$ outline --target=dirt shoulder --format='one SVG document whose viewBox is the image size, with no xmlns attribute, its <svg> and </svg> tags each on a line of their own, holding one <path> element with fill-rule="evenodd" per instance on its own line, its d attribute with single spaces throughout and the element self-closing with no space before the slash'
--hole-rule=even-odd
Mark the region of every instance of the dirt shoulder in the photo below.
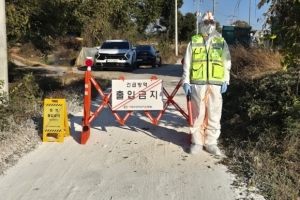
<svg viewBox="0 0 300 200">
<path fill-rule="evenodd" d="M 11 53 L 13 54 L 10 54 L 11 61 L 18 66 L 29 69 L 37 69 L 35 70 L 42 69 L 47 69 L 49 74 L 53 74 L 52 71 L 56 72 L 59 75 L 61 75 L 65 73 L 72 73 L 74 69 L 78 70 L 77 69 L 76 67 L 69 66 L 49 65 L 36 61 L 35 61 L 31 59 L 27 59 L 17 54 Z M 47 72 L 46 70 L 45 72 Z"/>
<path fill-rule="evenodd" d="M 4 173 L 8 169 L 17 164 L 20 159 L 27 154 L 32 151 L 40 145 L 42 141 L 41 139 L 42 125 L 42 118 L 29 119 L 25 124 L 17 124 L 12 123 L 12 132 L 0 132 L 0 175 Z M 27 72 L 32 72 L 40 76 L 47 77 L 51 76 L 52 77 L 63 78 L 64 83 L 74 80 L 83 78 L 83 75 L 79 74 L 73 73 L 73 67 L 59 66 L 55 66 L 47 65 L 28 59 L 16 54 L 9 54 L 10 61 L 15 64 L 15 67 L 19 70 Z M 73 108 L 69 110 L 80 110 L 77 108 Z M 20 74 L 18 71 L 17 73 L 18 77 Z M 74 114 L 73 112 L 68 114 Z M 75 104 L 71 106 L 76 106 Z M 42 116 L 42 110 L 41 113 Z"/>
</svg>

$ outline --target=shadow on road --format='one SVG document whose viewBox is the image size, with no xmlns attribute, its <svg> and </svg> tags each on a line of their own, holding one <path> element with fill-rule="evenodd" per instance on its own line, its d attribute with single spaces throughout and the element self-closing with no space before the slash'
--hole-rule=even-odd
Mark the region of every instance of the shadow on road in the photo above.
<svg viewBox="0 0 300 200">
<path fill-rule="evenodd" d="M 131 114 L 127 120 L 124 125 L 119 124 L 115 117 L 109 108 L 105 107 L 100 111 L 98 116 L 92 121 L 91 125 L 91 129 L 95 129 L 99 131 L 107 132 L 107 127 L 117 127 L 122 130 L 122 129 L 142 133 L 146 135 L 163 141 L 170 142 L 176 145 L 181 147 L 186 153 L 190 144 L 190 136 L 187 132 L 181 131 L 188 126 L 186 119 L 177 112 L 175 108 L 168 108 L 157 125 L 152 124 L 151 120 L 147 117 L 143 111 L 135 111 Z M 75 127 L 81 126 L 83 117 L 81 116 L 75 116 L 70 120 L 71 124 L 70 131 L 72 136 L 76 142 L 80 143 L 80 139 L 82 131 Z M 126 111 L 117 111 L 118 115 L 122 118 L 126 115 Z M 151 111 L 152 118 L 156 118 L 160 111 Z M 94 101 L 90 111 L 94 112 L 98 107 Z"/>
</svg>

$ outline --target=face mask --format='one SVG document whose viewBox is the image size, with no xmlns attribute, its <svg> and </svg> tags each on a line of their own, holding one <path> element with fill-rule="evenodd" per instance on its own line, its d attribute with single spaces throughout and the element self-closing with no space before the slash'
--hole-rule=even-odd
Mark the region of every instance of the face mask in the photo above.
<svg viewBox="0 0 300 200">
<path fill-rule="evenodd" d="M 210 24 L 208 25 L 202 25 L 201 28 L 201 33 L 205 36 L 206 36 L 212 33 L 213 30 L 215 30 L 215 25 Z"/>
</svg>

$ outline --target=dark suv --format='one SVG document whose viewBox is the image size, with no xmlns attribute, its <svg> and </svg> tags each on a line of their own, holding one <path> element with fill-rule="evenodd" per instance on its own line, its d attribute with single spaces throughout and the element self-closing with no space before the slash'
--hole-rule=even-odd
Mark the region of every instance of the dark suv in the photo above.
<svg viewBox="0 0 300 200">
<path fill-rule="evenodd" d="M 159 53 L 160 52 L 153 47 L 155 46 L 149 45 L 137 45 L 139 46 L 135 46 L 135 48 L 137 55 L 137 64 L 138 66 L 143 65 L 150 65 L 153 67 L 151 68 L 161 67 L 162 59 Z"/>
</svg>

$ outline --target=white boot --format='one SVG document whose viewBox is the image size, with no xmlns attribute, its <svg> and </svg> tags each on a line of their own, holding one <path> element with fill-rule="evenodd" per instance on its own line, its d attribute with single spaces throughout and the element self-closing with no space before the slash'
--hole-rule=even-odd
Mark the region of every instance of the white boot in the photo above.
<svg viewBox="0 0 300 200">
<path fill-rule="evenodd" d="M 203 146 L 199 144 L 193 144 L 195 143 L 191 144 L 190 148 L 190 152 L 188 153 L 193 154 L 198 154 L 201 149 L 202 151 L 203 147 Z"/>
<path fill-rule="evenodd" d="M 210 153 L 214 155 L 221 156 L 221 152 L 217 145 L 215 144 L 211 145 L 206 146 L 206 150 Z"/>
</svg>

